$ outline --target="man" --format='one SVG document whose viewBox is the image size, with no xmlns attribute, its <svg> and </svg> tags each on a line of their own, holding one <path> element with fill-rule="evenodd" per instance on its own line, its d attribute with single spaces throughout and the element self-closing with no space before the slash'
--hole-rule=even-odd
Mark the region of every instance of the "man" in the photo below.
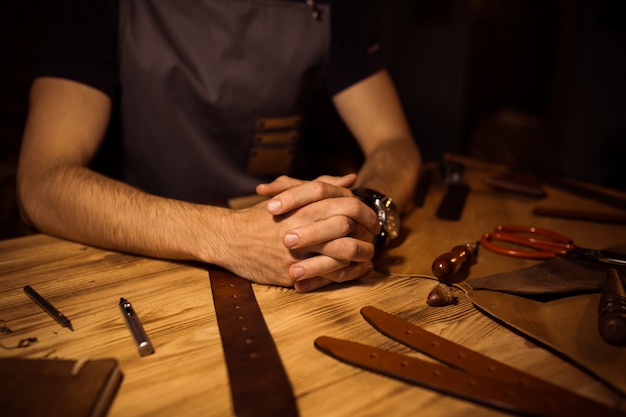
<svg viewBox="0 0 626 417">
<path fill-rule="evenodd" d="M 407 209 L 421 162 L 390 77 L 379 62 L 377 52 L 359 23 L 358 2 L 343 0 L 328 4 L 310 1 L 262 0 L 200 1 L 94 0 L 58 3 L 52 15 L 40 75 L 33 83 L 30 108 L 18 169 L 18 195 L 25 220 L 44 232 L 106 248 L 162 258 L 195 260 L 222 266 L 253 282 L 294 287 L 301 292 L 314 290 L 330 283 L 356 279 L 371 271 L 375 239 L 381 232 L 381 225 L 367 198 L 357 198 L 350 188 L 367 187 L 392 198 L 400 210 Z M 337 111 L 356 138 L 366 159 L 357 176 L 323 177 L 308 182 L 283 175 L 267 183 L 267 171 L 257 171 L 257 152 L 276 152 L 275 140 L 296 129 L 313 92 L 321 82 L 327 86 Z M 123 182 L 89 169 L 116 112 L 120 111 L 125 161 Z M 270 199 L 249 208 L 236 210 L 202 203 L 255 192 Z"/>
</svg>

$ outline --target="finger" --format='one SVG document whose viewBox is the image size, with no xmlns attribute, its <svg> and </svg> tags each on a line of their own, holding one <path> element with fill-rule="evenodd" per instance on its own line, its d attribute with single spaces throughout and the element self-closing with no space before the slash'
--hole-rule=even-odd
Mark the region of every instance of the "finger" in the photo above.
<svg viewBox="0 0 626 417">
<path fill-rule="evenodd" d="M 268 197 L 272 197 L 279 193 L 291 188 L 302 184 L 306 181 L 296 179 L 285 175 L 276 178 L 273 182 L 260 184 L 256 188 L 257 194 Z"/>
<path fill-rule="evenodd" d="M 288 233 L 296 234 L 306 244 L 313 244 L 315 241 L 315 234 L 319 228 L 319 225 L 315 225 L 316 222 L 326 222 L 322 226 L 330 228 L 326 233 L 332 232 L 334 237 L 340 237 L 356 230 L 356 224 L 360 225 L 366 229 L 371 234 L 376 235 L 379 233 L 380 225 L 377 217 L 373 210 L 372 210 L 359 199 L 351 195 L 350 197 L 331 198 L 316 202 L 303 207 L 296 212 L 293 217 L 297 219 L 303 219 L 304 226 L 292 229 Z M 333 217 L 341 217 L 349 219 L 344 221 L 349 223 L 343 223 L 338 219 L 333 219 Z M 338 231 L 334 230 L 334 227 L 340 227 Z"/>
<path fill-rule="evenodd" d="M 357 223 L 352 219 L 346 216 L 334 216 L 324 220 L 315 222 L 305 226 L 290 230 L 283 237 L 283 244 L 289 249 L 298 249 L 320 244 L 334 239 L 350 235 L 363 228 L 359 228 Z"/>
<path fill-rule="evenodd" d="M 353 262 L 346 267 L 336 270 L 322 277 L 326 279 L 335 282 L 345 282 L 357 279 L 362 277 L 370 273 L 373 269 L 373 262 Z"/>
<path fill-rule="evenodd" d="M 357 223 L 354 231 L 349 234 L 348 236 L 367 242 L 374 244 L 377 239 L 378 233 L 374 234 L 368 230 L 361 224 Z"/>
<path fill-rule="evenodd" d="M 295 282 L 294 287 L 297 291 L 301 293 L 313 291 L 333 283 L 341 282 L 345 282 L 358 279 L 370 273 L 373 269 L 373 264 L 369 262 L 367 263 L 352 263 L 348 266 L 325 276 L 321 276 Z"/>
<path fill-rule="evenodd" d="M 323 245 L 315 255 L 304 258 L 290 265 L 289 270 L 289 275 L 294 281 L 298 281 L 312 278 L 316 276 L 325 276 L 346 267 L 351 263 L 369 263 L 373 259 L 375 252 L 374 245 L 370 243 L 351 238 L 341 238 Z"/>
<path fill-rule="evenodd" d="M 319 176 L 316 180 L 324 182 L 337 187 L 341 187 L 348 188 L 352 186 L 356 181 L 357 175 L 353 173 L 340 176 L 341 177 L 325 175 Z"/>
<path fill-rule="evenodd" d="M 333 258 L 339 261 L 362 262 L 367 262 L 373 260 L 375 253 L 375 246 L 372 242 L 364 241 L 350 237 L 344 237 L 327 242 L 320 246 L 311 248 L 318 254 Z"/>
<path fill-rule="evenodd" d="M 304 281 L 294 282 L 294 288 L 297 292 L 302 293 L 314 291 L 330 284 L 334 282 L 330 280 L 322 277 L 316 277 Z"/>
<path fill-rule="evenodd" d="M 302 260 L 291 265 L 288 270 L 290 278 L 294 281 L 298 281 L 307 280 L 312 278 L 330 273 L 343 268 L 349 265 L 351 261 L 341 260 L 324 255 L 315 255 Z"/>
<path fill-rule="evenodd" d="M 344 187 L 336 186 L 324 181 L 316 180 L 299 184 L 283 191 L 277 194 L 269 201 L 267 206 L 269 211 L 275 215 L 280 215 L 318 201 L 330 198 L 352 196 L 352 192 L 348 189 Z"/>
<path fill-rule="evenodd" d="M 309 278 L 318 275 L 322 275 L 333 270 L 338 266 L 344 266 L 348 262 L 363 262 L 370 261 L 375 256 L 375 247 L 372 242 L 364 241 L 350 237 L 343 237 L 306 248 L 307 253 L 316 255 L 299 258 L 301 259 L 292 265 L 292 267 L 298 266 L 307 269 L 306 277 Z M 332 259 L 334 263 L 329 262 L 322 259 Z"/>
<path fill-rule="evenodd" d="M 256 189 L 257 194 L 268 197 L 272 197 L 290 188 L 304 184 L 306 181 L 297 179 L 284 175 L 269 183 L 259 184 Z M 346 188 L 352 186 L 356 180 L 356 174 L 348 174 L 340 177 L 327 175 L 319 176 L 316 180 L 338 187 L 344 187 Z"/>
<path fill-rule="evenodd" d="M 286 248 L 294 250 L 299 249 L 309 248 L 337 239 L 344 237 L 349 237 L 373 244 L 375 243 L 377 235 L 370 232 L 364 226 L 345 216 L 335 216 L 323 221 L 315 222 L 306 226 L 288 231 L 283 237 L 283 243 Z"/>
</svg>

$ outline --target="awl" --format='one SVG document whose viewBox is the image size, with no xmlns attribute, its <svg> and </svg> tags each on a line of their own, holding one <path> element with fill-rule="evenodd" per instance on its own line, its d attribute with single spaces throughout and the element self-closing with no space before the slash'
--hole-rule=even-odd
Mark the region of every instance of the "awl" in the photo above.
<svg viewBox="0 0 626 417">
<path fill-rule="evenodd" d="M 463 244 L 454 247 L 448 252 L 437 257 L 434 261 L 431 268 L 434 275 L 440 280 L 445 281 L 458 273 L 462 266 L 470 263 L 473 259 L 478 247 L 478 242 Z"/>
</svg>

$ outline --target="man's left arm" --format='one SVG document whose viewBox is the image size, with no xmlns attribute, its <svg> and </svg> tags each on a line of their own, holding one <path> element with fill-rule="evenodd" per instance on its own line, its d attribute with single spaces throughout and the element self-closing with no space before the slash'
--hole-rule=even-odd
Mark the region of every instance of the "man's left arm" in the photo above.
<svg viewBox="0 0 626 417">
<path fill-rule="evenodd" d="M 272 197 L 268 205 L 269 211 L 278 216 L 304 207 L 313 207 L 321 203 L 351 207 L 344 198 L 354 197 L 347 187 L 367 187 L 392 198 L 400 212 L 409 210 L 421 165 L 421 156 L 413 139 L 396 92 L 390 77 L 386 71 L 380 71 L 335 95 L 333 101 L 344 121 L 361 146 L 365 159 L 356 180 L 346 177 L 342 178 L 320 177 L 315 181 L 309 182 L 283 177 L 272 183 L 260 186 L 257 190 L 260 194 Z M 297 236 L 298 245 L 292 246 L 286 238 L 285 245 L 290 248 L 323 247 L 323 251 L 314 256 L 295 262 L 290 268 L 290 274 L 297 270 L 305 271 L 303 277 L 295 278 L 297 291 L 308 291 L 326 285 L 330 282 L 356 279 L 368 272 L 371 267 L 369 262 L 355 262 L 344 256 L 346 242 L 351 241 L 357 244 L 364 229 L 350 219 L 351 215 L 347 209 L 345 217 L 352 226 L 348 228 L 331 226 L 339 216 L 335 216 L 289 232 L 286 236 Z M 365 237 L 362 243 L 371 242 L 370 238 Z"/>
<path fill-rule="evenodd" d="M 392 79 L 386 70 L 382 70 L 340 92 L 333 97 L 334 104 L 345 123 L 359 143 L 366 159 L 358 174 L 355 187 L 364 187 L 372 189 L 392 198 L 399 210 L 403 212 L 409 209 L 421 166 L 421 156 L 413 138 Z"/>
</svg>

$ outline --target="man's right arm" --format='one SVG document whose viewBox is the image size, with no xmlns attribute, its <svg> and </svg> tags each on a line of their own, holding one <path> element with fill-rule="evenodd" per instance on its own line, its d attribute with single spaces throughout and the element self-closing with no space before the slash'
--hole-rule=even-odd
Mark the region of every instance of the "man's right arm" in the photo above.
<svg viewBox="0 0 626 417">
<path fill-rule="evenodd" d="M 58 78 L 39 78 L 34 82 L 31 94 L 30 111 L 24 135 L 18 170 L 18 195 L 24 219 L 39 230 L 62 237 L 103 247 L 167 258 L 193 258 L 191 236 L 181 236 L 191 225 L 183 223 L 193 220 L 193 216 L 180 216 L 181 211 L 189 211 L 194 205 L 163 199 L 143 193 L 136 189 L 90 170 L 88 166 L 104 137 L 111 113 L 111 99 L 100 91 L 80 83 Z M 173 240 L 172 236 L 182 237 Z"/>
</svg>

